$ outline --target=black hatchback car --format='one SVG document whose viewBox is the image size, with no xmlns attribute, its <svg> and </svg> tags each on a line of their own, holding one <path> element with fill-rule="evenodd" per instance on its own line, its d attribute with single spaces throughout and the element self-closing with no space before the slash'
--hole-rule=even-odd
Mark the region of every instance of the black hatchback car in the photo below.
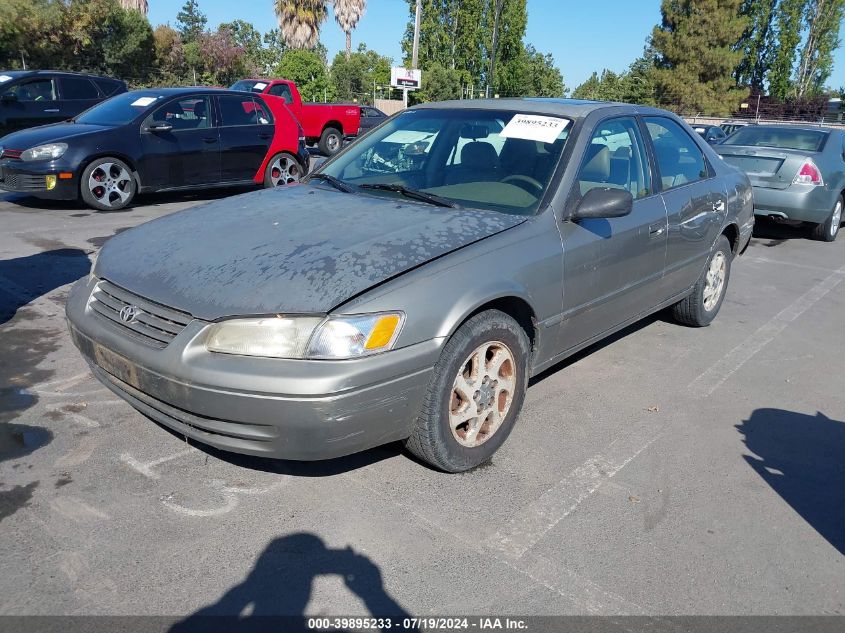
<svg viewBox="0 0 845 633">
<path fill-rule="evenodd" d="M 128 91 L 125 82 L 114 79 L 92 75 L 57 71 L 0 71 L 0 137 L 18 130 L 65 120 L 75 116 L 92 106 L 110 97 Z"/>
</svg>

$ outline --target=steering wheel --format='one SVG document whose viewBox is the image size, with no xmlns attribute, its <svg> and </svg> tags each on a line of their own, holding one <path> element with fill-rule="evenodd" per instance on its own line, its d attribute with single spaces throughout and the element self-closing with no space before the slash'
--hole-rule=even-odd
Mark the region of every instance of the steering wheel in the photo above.
<svg viewBox="0 0 845 633">
<path fill-rule="evenodd" d="M 514 182 L 518 186 L 524 189 L 529 193 L 539 195 L 543 192 L 543 185 L 537 180 L 529 176 L 518 174 L 514 174 L 504 178 L 499 182 L 504 183 Z"/>
</svg>

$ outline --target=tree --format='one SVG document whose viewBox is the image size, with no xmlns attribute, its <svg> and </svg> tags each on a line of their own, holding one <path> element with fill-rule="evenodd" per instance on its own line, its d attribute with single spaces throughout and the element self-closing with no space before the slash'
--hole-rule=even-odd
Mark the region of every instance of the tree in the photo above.
<svg viewBox="0 0 845 633">
<path fill-rule="evenodd" d="M 769 91 L 772 96 L 782 100 L 786 99 L 793 91 L 792 78 L 796 52 L 801 41 L 801 31 L 802 17 L 807 0 L 780 0 L 776 20 L 777 35 L 776 46 L 771 58 L 768 71 Z"/>
<path fill-rule="evenodd" d="M 624 74 L 620 75 L 608 69 L 603 69 L 600 76 L 595 72 L 588 79 L 574 90 L 572 94 L 573 98 L 604 101 L 625 101 L 624 95 L 626 89 L 625 78 Z"/>
<path fill-rule="evenodd" d="M 231 35 L 232 40 L 235 45 L 243 49 L 244 55 L 244 61 L 248 74 L 261 73 L 266 72 L 265 67 L 265 53 L 262 40 L 262 34 L 250 23 L 240 19 L 227 23 L 222 23 L 218 28 L 227 30 Z"/>
<path fill-rule="evenodd" d="M 840 46 L 839 33 L 840 25 L 845 14 L 845 0 L 809 0 L 804 10 L 804 21 L 807 31 L 807 37 L 801 53 L 795 84 L 796 96 L 800 99 L 822 90 L 832 71 L 833 61 L 832 54 Z"/>
<path fill-rule="evenodd" d="M 525 51 L 525 68 L 526 76 L 523 82 L 525 86 L 522 91 L 522 96 L 547 97 L 564 97 L 566 90 L 561 72 L 555 65 L 553 56 L 549 53 L 544 55 L 536 50 L 533 45 L 528 44 Z"/>
<path fill-rule="evenodd" d="M 3 0 L 0 4 L 0 66 L 10 69 L 21 68 L 23 59 L 29 67 L 37 67 L 64 66 L 56 60 L 63 59 L 65 52 L 60 49 L 59 42 L 61 34 L 63 5 L 49 0 Z"/>
<path fill-rule="evenodd" d="M 153 32 L 156 68 L 158 68 L 158 79 L 162 85 L 181 83 L 184 79 L 185 59 L 181 37 L 178 31 L 167 25 L 158 25 Z"/>
<path fill-rule="evenodd" d="M 177 13 L 176 20 L 176 26 L 184 43 L 189 43 L 197 40 L 204 31 L 207 23 L 207 17 L 199 8 L 197 0 L 186 0 L 181 10 Z"/>
<path fill-rule="evenodd" d="M 276 28 L 264 33 L 263 42 L 264 46 L 262 50 L 262 73 L 268 73 L 278 66 L 284 53 L 287 49 L 280 29 Z"/>
<path fill-rule="evenodd" d="M 527 24 L 527 17 L 526 0 L 503 0 L 503 8 L 499 23 L 495 49 L 493 47 L 491 38 L 491 60 L 495 55 L 495 75 L 487 81 L 493 85 L 494 92 L 503 96 L 523 96 L 526 86 L 524 81 L 525 49 L 523 41 Z"/>
<path fill-rule="evenodd" d="M 349 59 L 352 52 L 351 48 L 352 44 L 351 35 L 365 11 L 366 7 L 366 0 L 334 0 L 334 15 L 337 22 L 346 35 L 346 58 Z"/>
<path fill-rule="evenodd" d="M 416 102 L 459 99 L 462 95 L 462 75 L 461 71 L 443 67 L 438 62 L 430 65 L 428 69 L 422 76 L 422 88 L 413 96 Z"/>
<path fill-rule="evenodd" d="M 774 29 L 774 22 L 778 0 L 743 0 L 740 10 L 741 15 L 747 17 L 747 25 L 736 48 L 744 54 L 734 73 L 735 79 L 739 85 L 747 85 L 758 92 L 762 92 L 769 64 L 774 50 L 771 39 Z"/>
<path fill-rule="evenodd" d="M 282 36 L 287 46 L 294 49 L 314 49 L 319 41 L 320 28 L 327 16 L 326 0 L 274 0 L 274 6 Z"/>
<path fill-rule="evenodd" d="M 330 84 L 326 67 L 326 62 L 324 57 L 325 49 L 320 47 L 311 50 L 307 49 L 290 49 L 283 54 L 280 62 L 275 71 L 275 75 L 291 80 L 295 82 L 304 100 L 312 100 L 321 101 L 334 99 L 333 88 Z"/>
<path fill-rule="evenodd" d="M 372 99 L 373 87 L 389 85 L 391 60 L 367 48 L 365 44 L 360 44 L 357 51 L 347 58 L 344 52 L 338 52 L 331 65 L 330 72 L 330 79 L 336 99 L 347 101 L 355 100 L 369 103 Z"/>
<path fill-rule="evenodd" d="M 662 0 L 662 23 L 653 29 L 652 40 L 658 59 L 658 67 L 655 71 L 655 81 L 661 101 L 682 111 L 705 112 L 709 114 L 729 114 L 748 95 L 747 90 L 736 86 L 733 74 L 743 55 L 735 46 L 746 29 L 747 19 L 739 14 L 740 0 Z"/>
</svg>

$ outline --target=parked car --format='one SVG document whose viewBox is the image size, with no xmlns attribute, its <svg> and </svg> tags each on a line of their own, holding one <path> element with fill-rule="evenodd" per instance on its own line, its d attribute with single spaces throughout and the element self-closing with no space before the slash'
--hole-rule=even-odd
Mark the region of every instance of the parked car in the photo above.
<svg viewBox="0 0 845 633">
<path fill-rule="evenodd" d="M 721 142 L 725 139 L 727 135 L 719 126 L 713 125 L 694 125 L 693 128 L 697 134 L 703 138 L 707 142 L 711 144 L 716 144 Z"/>
<path fill-rule="evenodd" d="M 361 106 L 360 133 L 363 134 L 381 123 L 388 118 L 387 114 L 377 108 L 370 106 Z"/>
<path fill-rule="evenodd" d="M 125 82 L 105 77 L 76 73 L 53 71 L 0 71 L 0 137 L 18 130 L 65 120 L 114 95 L 126 92 L 127 88 Z"/>
<path fill-rule="evenodd" d="M 304 129 L 306 141 L 309 145 L 317 145 L 320 152 L 327 156 L 332 156 L 340 150 L 344 141 L 355 137 L 359 132 L 361 117 L 360 106 L 345 104 L 304 103 L 294 82 L 282 79 L 246 79 L 237 82 L 230 87 L 232 89 L 271 95 L 283 98 L 292 112 Z"/>
<path fill-rule="evenodd" d="M 300 127 L 281 99 L 225 90 L 197 88 L 166 88 L 126 92 L 94 107 L 67 122 L 25 130 L 3 137 L 0 148 L 0 189 L 45 198 L 69 200 L 80 198 L 92 208 L 100 210 L 118 210 L 130 204 L 136 193 L 241 185 L 255 183 L 270 187 L 297 181 L 307 171 L 308 157 Z"/>
<path fill-rule="evenodd" d="M 755 214 L 781 221 L 798 221 L 811 223 L 814 238 L 832 243 L 838 234 L 842 219 L 843 195 L 845 191 L 845 133 L 838 129 L 781 125 L 759 125 L 739 130 L 714 149 L 727 162 L 746 172 L 753 187 Z"/>
<path fill-rule="evenodd" d="M 726 164 L 678 116 L 659 109 L 587 101 L 498 99 L 426 104 L 402 112 L 325 163 L 302 184 L 229 198 L 167 216 L 113 236 L 102 248 L 91 275 L 74 285 L 66 306 L 72 337 L 100 381 L 143 413 L 185 436 L 228 451 L 304 461 L 335 457 L 399 439 L 426 462 L 449 472 L 469 470 L 490 458 L 513 429 L 530 377 L 655 311 L 669 306 L 680 323 L 704 327 L 716 316 L 725 296 L 733 260 L 747 245 L 753 225 L 751 188 L 745 175 Z"/>
<path fill-rule="evenodd" d="M 719 126 L 728 136 L 739 130 L 749 126 L 757 125 L 756 120 L 745 120 L 742 119 L 738 120 L 729 120 L 722 122 Z"/>
</svg>

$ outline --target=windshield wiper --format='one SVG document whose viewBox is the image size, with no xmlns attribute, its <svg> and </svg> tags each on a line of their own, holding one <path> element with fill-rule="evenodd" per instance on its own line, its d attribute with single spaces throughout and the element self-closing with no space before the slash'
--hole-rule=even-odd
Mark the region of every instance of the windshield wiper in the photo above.
<svg viewBox="0 0 845 633">
<path fill-rule="evenodd" d="M 371 184 L 363 184 L 358 186 L 362 189 L 367 189 L 391 191 L 399 193 L 407 197 L 432 204 L 437 206 L 453 208 L 460 208 L 460 205 L 449 199 L 433 194 L 408 188 L 402 185 L 383 183 L 375 183 Z"/>
<path fill-rule="evenodd" d="M 356 190 L 352 186 L 337 178 L 328 174 L 322 173 L 316 173 L 309 176 L 309 181 L 315 179 L 324 181 L 339 190 L 346 193 L 352 193 Z"/>
</svg>

